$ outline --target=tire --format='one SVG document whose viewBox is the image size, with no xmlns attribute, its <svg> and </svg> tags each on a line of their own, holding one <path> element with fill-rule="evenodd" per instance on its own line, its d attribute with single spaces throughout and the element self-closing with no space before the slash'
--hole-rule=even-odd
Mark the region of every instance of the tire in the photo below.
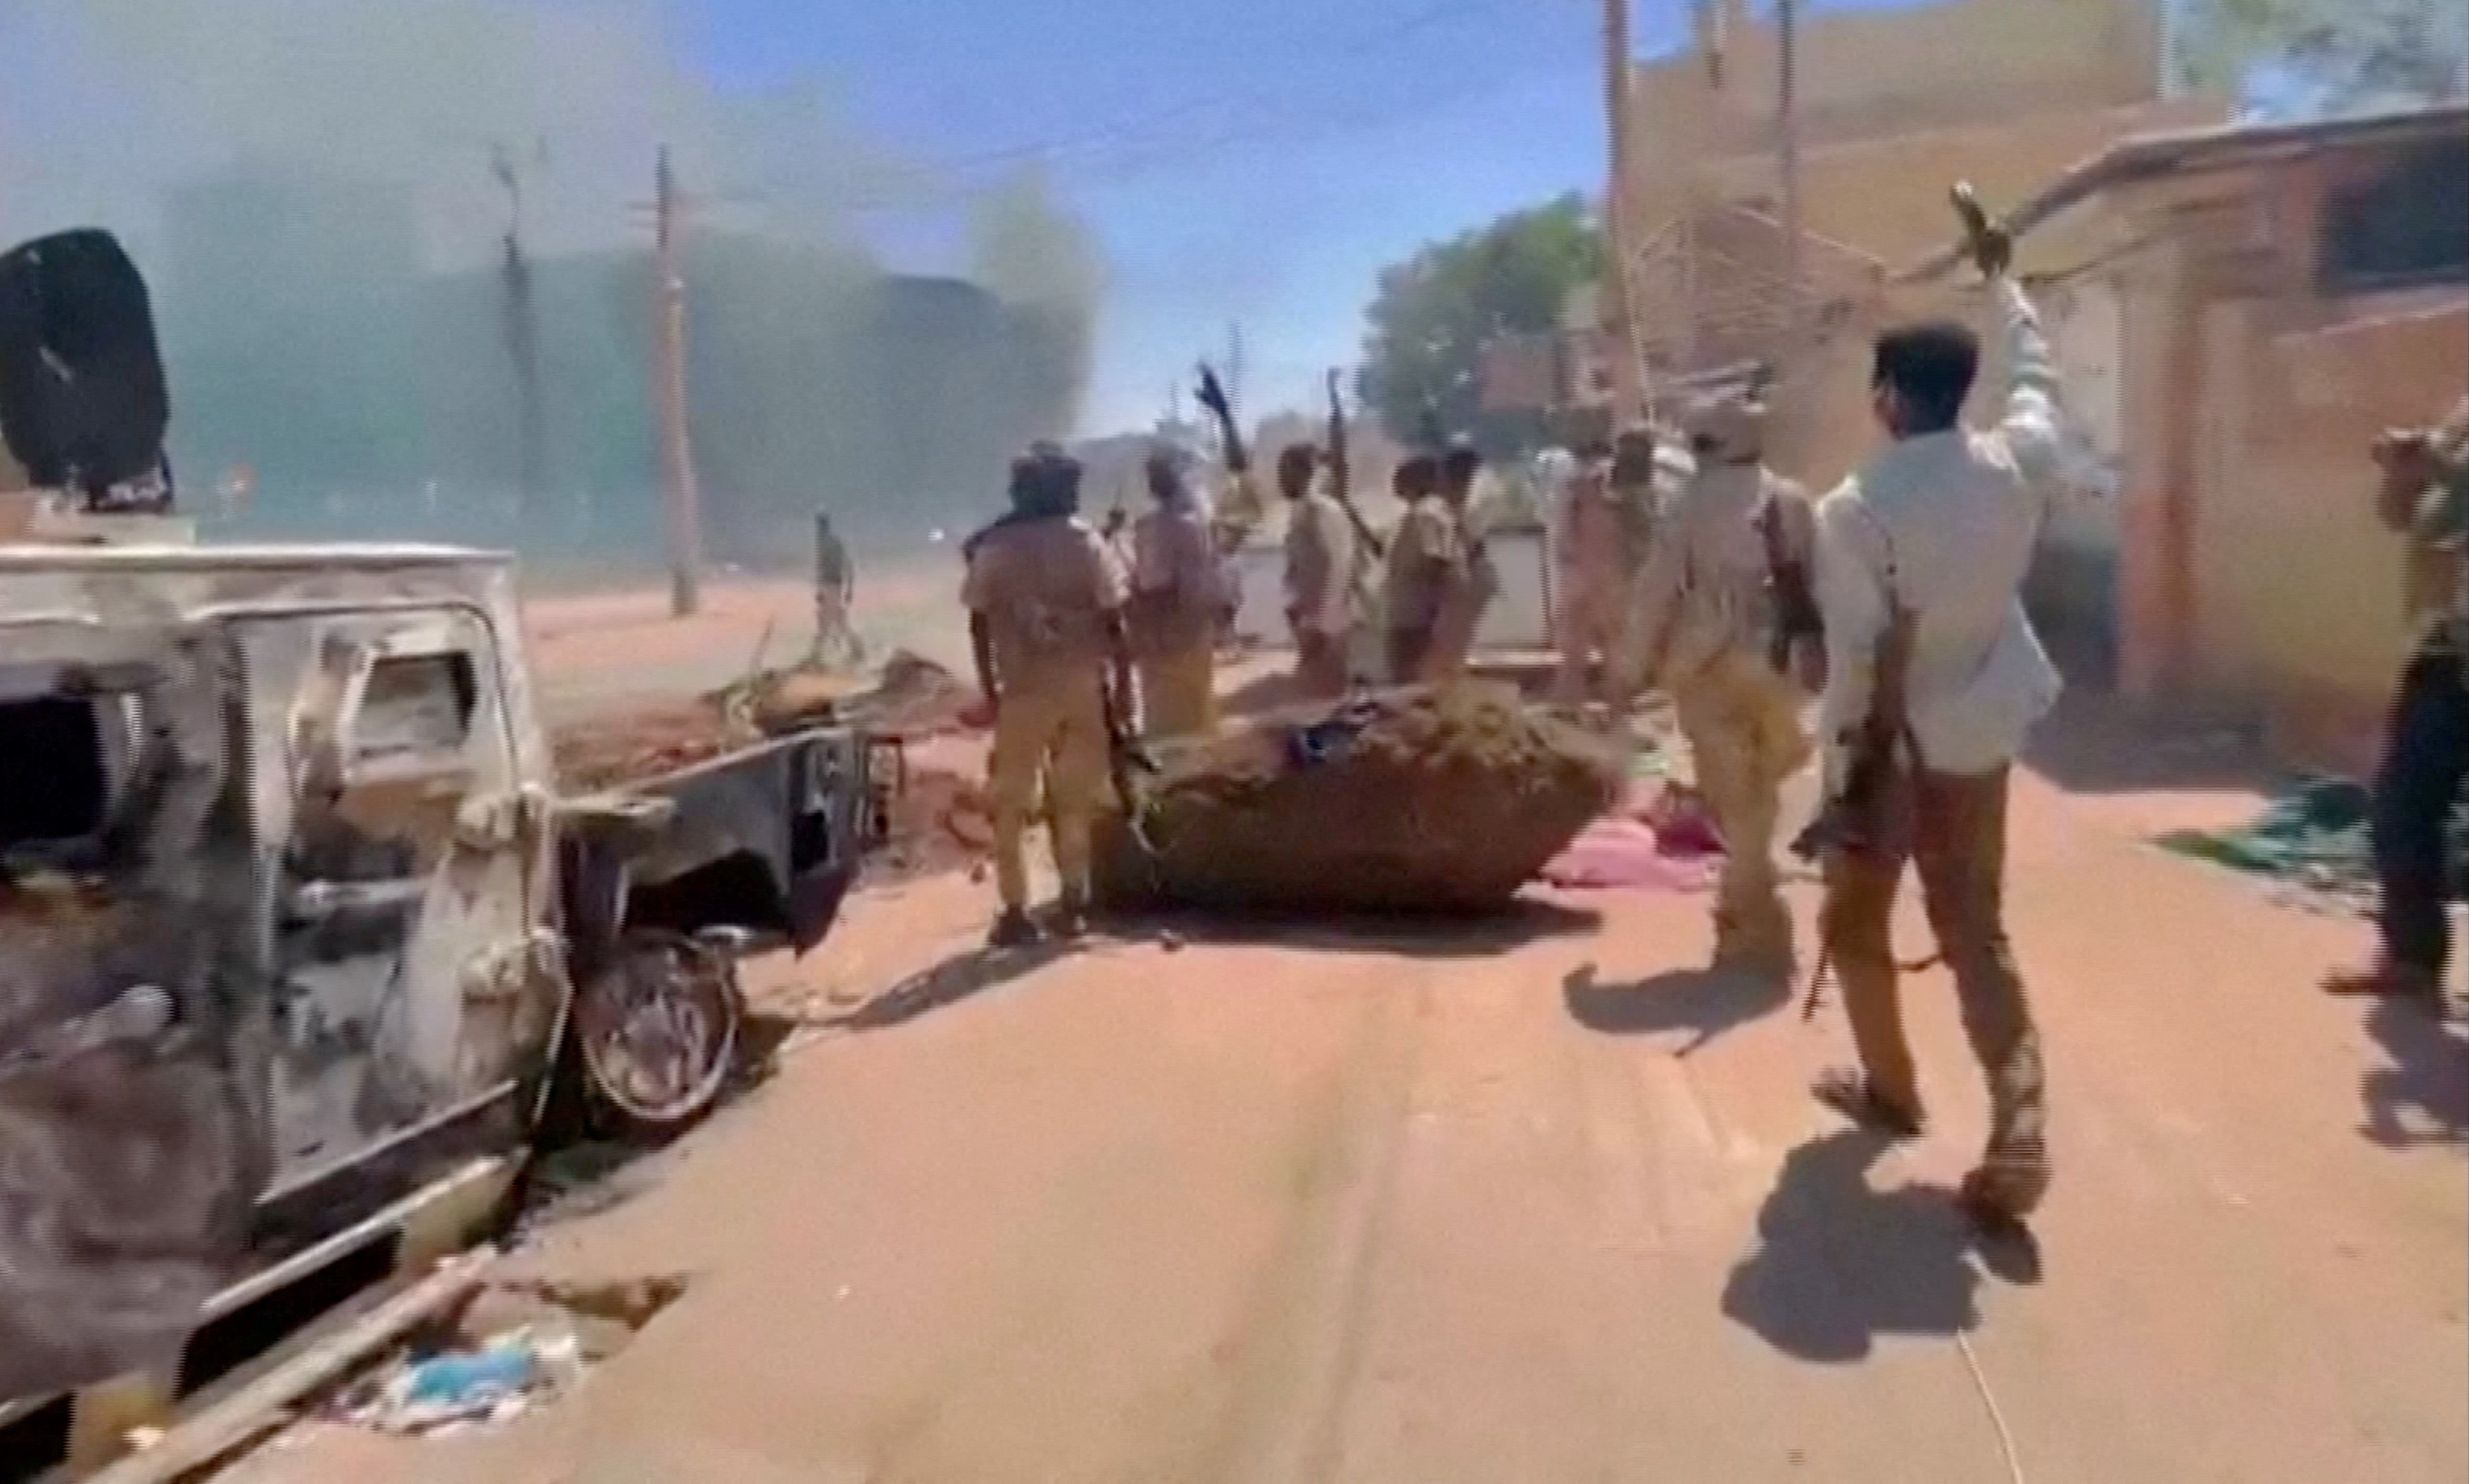
<svg viewBox="0 0 2469 1484">
<path fill-rule="evenodd" d="M 634 1143 L 658 1143 L 674 1137 L 705 1116 L 724 1094 L 736 1069 L 745 1010 L 734 961 L 717 947 L 666 930 L 635 929 L 625 932 L 608 964 L 575 993 L 572 1034 L 587 1128 L 599 1137 Z"/>
</svg>

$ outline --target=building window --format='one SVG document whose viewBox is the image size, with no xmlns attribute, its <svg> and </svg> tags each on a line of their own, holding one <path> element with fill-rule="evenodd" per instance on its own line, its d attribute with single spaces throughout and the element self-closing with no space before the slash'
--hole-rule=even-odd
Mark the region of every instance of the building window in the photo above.
<svg viewBox="0 0 2469 1484">
<path fill-rule="evenodd" d="M 2469 282 L 2469 140 L 2445 140 L 2414 147 L 2376 174 L 2332 193 L 2325 204 L 2319 235 L 2319 279 L 2325 293 L 2339 294 L 2432 283 Z"/>
</svg>

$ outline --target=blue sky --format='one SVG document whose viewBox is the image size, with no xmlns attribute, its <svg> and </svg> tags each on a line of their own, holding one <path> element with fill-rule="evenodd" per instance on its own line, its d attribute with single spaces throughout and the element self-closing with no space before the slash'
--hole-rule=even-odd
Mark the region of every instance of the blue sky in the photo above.
<svg viewBox="0 0 2469 1484">
<path fill-rule="evenodd" d="M 1109 270 L 1087 427 L 1144 426 L 1163 409 L 1167 387 L 1240 323 L 1247 346 L 1246 410 L 1312 402 L 1322 368 L 1353 361 L 1377 270 L 1425 243 L 1568 190 L 1599 191 L 1604 173 L 1598 0 L 1251 0 L 1230 8 L 1114 0 L 0 0 L 0 228 L 10 240 L 89 220 L 123 230 L 142 255 L 162 190 L 218 163 L 266 158 L 411 184 L 422 194 L 427 253 L 438 262 L 494 250 L 504 208 L 487 163 L 496 146 L 536 136 L 543 144 L 526 212 L 534 245 L 551 251 L 641 237 L 632 210 L 656 147 L 676 142 L 689 189 L 713 189 L 788 229 L 840 229 L 852 192 L 874 193 L 860 228 L 892 267 L 923 272 L 960 268 L 967 197 L 1034 163 L 1094 230 Z M 1632 0 L 1637 53 L 1675 49 L 1686 37 L 1689 0 Z M 873 153 L 888 153 L 906 174 L 887 183 Z M 1914 0 L 1814 0 L 1817 10 Z"/>
<path fill-rule="evenodd" d="M 1238 7 L 1174 6 L 1121 0 L 914 0 L 868 6 L 779 0 L 676 0 L 681 40 L 723 86 L 759 88 L 802 76 L 822 78 L 860 132 L 931 161 L 965 160 L 1060 141 L 1068 147 L 1038 156 L 1060 193 L 1092 223 L 1111 276 L 1088 421 L 1094 428 L 1143 423 L 1162 409 L 1167 384 L 1239 321 L 1246 338 L 1247 400 L 1256 409 L 1308 397 L 1321 368 L 1354 359 L 1363 307 L 1379 267 L 1428 241 L 1565 190 L 1598 188 L 1604 155 L 1596 0 L 1255 0 Z M 934 204 L 869 213 L 867 231 L 897 261 L 931 268 L 955 262 L 955 211 Z M 1637 0 L 1639 51 L 1674 45 L 1685 31 L 1685 0 Z M 958 173 L 962 185 L 997 178 L 1019 155 Z"/>
</svg>

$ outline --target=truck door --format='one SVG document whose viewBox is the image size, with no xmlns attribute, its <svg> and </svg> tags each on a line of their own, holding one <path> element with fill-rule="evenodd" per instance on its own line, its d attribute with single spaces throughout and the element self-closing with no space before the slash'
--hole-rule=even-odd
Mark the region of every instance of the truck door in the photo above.
<svg viewBox="0 0 2469 1484">
<path fill-rule="evenodd" d="M 495 638 L 477 611 L 441 608 L 246 619 L 239 625 L 248 679 L 255 833 L 274 864 L 269 913 L 273 972 L 271 1101 L 276 1197 L 305 1191 L 418 1135 L 477 1121 L 505 1127 L 514 1094 L 547 1039 L 557 1008 L 555 964 L 545 933 L 546 796 L 521 789 Z"/>
<path fill-rule="evenodd" d="M 238 708 L 217 633 L 131 633 L 63 623 L 0 626 L 0 1406 L 171 1359 L 209 1297 L 237 1273 L 265 1161 L 249 1037 L 239 1030 L 253 987 L 247 962 L 246 905 L 257 893 L 228 726 Z"/>
</svg>

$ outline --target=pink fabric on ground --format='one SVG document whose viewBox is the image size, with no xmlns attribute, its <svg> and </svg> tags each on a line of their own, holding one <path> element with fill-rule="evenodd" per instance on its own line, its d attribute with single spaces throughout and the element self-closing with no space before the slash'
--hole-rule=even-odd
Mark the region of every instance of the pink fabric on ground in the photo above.
<svg viewBox="0 0 2469 1484">
<path fill-rule="evenodd" d="M 1706 890 L 1712 871 L 1704 856 L 1677 857 L 1670 853 L 1652 826 L 1631 818 L 1609 817 L 1593 822 L 1558 855 L 1543 867 L 1542 879 L 1555 886 L 1579 889 L 1638 888 L 1685 893 Z"/>
<path fill-rule="evenodd" d="M 1679 859 L 1696 859 L 1723 853 L 1723 844 L 1703 798 L 1691 788 L 1673 783 L 1665 787 L 1640 816 L 1653 832 L 1664 853 Z"/>
</svg>

